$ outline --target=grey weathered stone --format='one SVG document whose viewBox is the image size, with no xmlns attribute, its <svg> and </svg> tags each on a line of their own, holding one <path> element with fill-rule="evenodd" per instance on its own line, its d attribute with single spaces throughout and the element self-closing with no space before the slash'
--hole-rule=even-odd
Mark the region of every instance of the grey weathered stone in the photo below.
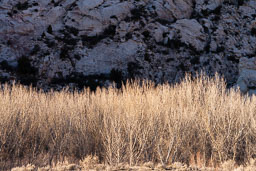
<svg viewBox="0 0 256 171">
<path fill-rule="evenodd" d="M 127 69 L 127 63 L 134 61 L 134 58 L 140 48 L 143 48 L 140 43 L 130 40 L 128 41 L 123 43 L 113 43 L 109 44 L 101 43 L 94 48 L 95 49 L 89 50 L 87 51 L 87 55 L 77 62 L 75 68 L 77 72 L 82 73 L 85 75 L 93 75 L 101 73 L 104 74 L 108 74 L 110 73 L 112 69 L 123 70 Z"/>
<path fill-rule="evenodd" d="M 239 68 L 240 72 L 244 69 L 256 70 L 256 59 L 255 57 L 253 58 L 241 58 L 239 62 Z"/>
<path fill-rule="evenodd" d="M 191 18 L 190 17 L 193 11 L 193 1 L 191 0 L 181 0 L 177 1 L 173 0 L 151 0 L 151 3 L 154 7 L 159 19 L 166 20 L 171 22 L 177 19 Z"/>
<path fill-rule="evenodd" d="M 254 83 L 253 78 L 246 76 L 253 75 L 255 66 L 252 62 L 247 63 L 242 60 L 251 60 L 255 57 L 256 31 L 255 17 L 256 9 L 256 0 L 247 0 L 242 3 L 235 0 L 178 0 L 143 0 L 139 1 L 133 0 L 126 1 L 114 0 L 37 0 L 0 0 L 0 71 L 2 75 L 19 78 L 27 77 L 18 73 L 18 60 L 23 56 L 29 59 L 31 66 L 39 71 L 34 73 L 39 85 L 48 85 L 56 78 L 65 79 L 77 73 L 87 76 L 101 74 L 109 75 L 112 69 L 119 69 L 125 78 L 131 76 L 150 79 L 158 83 L 167 81 L 171 83 L 182 79 L 186 71 L 194 74 L 198 71 L 205 70 L 209 76 L 217 72 L 225 76 L 229 86 L 237 82 L 240 86 L 242 91 L 253 91 Z M 108 81 L 102 84 L 107 85 Z"/>
<path fill-rule="evenodd" d="M 206 45 L 206 41 L 207 37 L 205 33 L 204 32 L 203 27 L 194 19 L 181 19 L 183 20 L 178 20 L 174 25 L 173 23 L 172 28 L 174 28 L 174 38 L 177 39 L 178 39 L 183 43 L 194 48 L 198 51 L 203 51 Z"/>
<path fill-rule="evenodd" d="M 237 84 L 240 88 L 241 92 L 245 93 L 250 92 L 254 92 L 254 91 L 256 88 L 256 58 L 241 58 L 240 61 L 239 66 L 240 74 L 239 72 L 239 77 L 237 83 Z"/>
<path fill-rule="evenodd" d="M 200 12 L 204 12 L 205 14 L 205 12 L 209 13 L 215 10 L 221 6 L 224 1 L 225 0 L 197 0 L 195 1 L 196 5 L 195 8 L 198 12 L 202 13 Z"/>
<path fill-rule="evenodd" d="M 86 14 L 89 12 L 87 11 L 95 8 L 98 7 L 104 3 L 104 0 L 85 0 L 87 1 L 83 0 L 79 0 L 77 3 L 79 9 L 82 13 Z"/>
</svg>

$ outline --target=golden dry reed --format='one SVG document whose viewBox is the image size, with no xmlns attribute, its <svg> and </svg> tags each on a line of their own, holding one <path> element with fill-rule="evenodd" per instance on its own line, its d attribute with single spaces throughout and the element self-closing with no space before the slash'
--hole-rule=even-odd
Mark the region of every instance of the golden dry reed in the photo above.
<svg viewBox="0 0 256 171">
<path fill-rule="evenodd" d="M 30 163 L 38 165 L 46 165 L 66 159 L 79 160 L 89 155 L 97 155 L 102 163 L 113 165 L 124 163 L 135 165 L 151 161 L 165 165 L 178 161 L 188 164 L 196 164 L 204 166 L 215 166 L 229 160 L 235 161 L 239 164 L 243 164 L 256 157 L 256 98 L 243 95 L 237 90 L 232 89 L 227 90 L 224 80 L 216 75 L 213 79 L 206 76 L 199 76 L 193 79 L 188 75 L 180 84 L 170 85 L 166 84 L 156 86 L 149 81 L 128 83 L 120 89 L 110 88 L 97 89 L 94 93 L 86 89 L 81 92 L 70 92 L 66 90 L 59 92 L 50 92 L 46 93 L 19 85 L 3 85 L 0 91 L 0 164 L 2 168 L 8 165 L 22 165 Z"/>
</svg>

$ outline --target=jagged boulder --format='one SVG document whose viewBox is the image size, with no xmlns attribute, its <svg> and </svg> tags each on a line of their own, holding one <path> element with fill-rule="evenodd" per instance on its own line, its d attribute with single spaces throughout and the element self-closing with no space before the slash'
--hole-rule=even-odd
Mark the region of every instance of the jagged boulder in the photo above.
<svg viewBox="0 0 256 171">
<path fill-rule="evenodd" d="M 240 59 L 239 68 L 239 77 L 237 81 L 237 85 L 243 93 L 255 94 L 256 90 L 256 57 L 252 57 L 254 58 L 242 58 Z"/>
<path fill-rule="evenodd" d="M 76 6 L 70 11 L 69 11 L 65 17 L 64 21 L 65 25 L 70 27 L 74 27 L 80 31 L 80 35 L 83 35 L 94 36 L 103 32 L 110 24 L 115 25 L 116 25 L 118 21 L 123 19 L 130 14 L 131 9 L 133 9 L 134 5 L 130 2 L 126 1 L 122 2 L 111 1 L 107 2 L 102 0 L 98 0 L 94 1 L 91 0 L 87 1 L 81 0 L 77 2 L 77 6 Z"/>
<path fill-rule="evenodd" d="M 193 0 L 181 0 L 177 1 L 173 0 L 151 0 L 150 3 L 150 4 L 154 10 L 157 15 L 158 19 L 167 21 L 172 22 L 178 19 L 190 18 L 191 15 L 193 11 Z"/>
<path fill-rule="evenodd" d="M 76 64 L 75 68 L 76 72 L 82 73 L 85 75 L 95 75 L 100 73 L 103 74 L 107 74 L 111 73 L 111 70 L 118 70 L 122 71 L 127 69 L 127 64 L 134 61 L 136 56 L 137 55 L 139 51 L 144 51 L 144 49 L 143 44 L 141 44 L 137 42 L 132 40 L 128 40 L 127 42 L 119 43 L 110 43 L 112 44 L 99 43 L 96 47 L 92 49 L 87 51 L 87 55 L 82 57 Z"/>
<path fill-rule="evenodd" d="M 195 3 L 196 3 L 195 8 L 195 10 L 199 13 L 201 13 L 201 15 L 209 15 L 211 13 L 218 13 L 218 12 L 220 9 L 224 0 L 196 0 Z"/>
<path fill-rule="evenodd" d="M 170 33 L 170 37 L 169 35 L 170 41 L 178 41 L 181 43 L 185 44 L 186 46 L 194 48 L 197 51 L 203 51 L 206 45 L 207 36 L 204 32 L 204 30 L 202 26 L 197 20 L 193 19 L 180 19 L 182 20 L 178 20 L 175 24 L 172 25 L 173 30 Z"/>
</svg>

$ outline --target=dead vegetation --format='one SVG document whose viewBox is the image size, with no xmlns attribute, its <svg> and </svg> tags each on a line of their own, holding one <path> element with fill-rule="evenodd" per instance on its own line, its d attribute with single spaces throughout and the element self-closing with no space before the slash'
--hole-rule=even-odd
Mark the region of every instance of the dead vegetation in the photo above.
<svg viewBox="0 0 256 171">
<path fill-rule="evenodd" d="M 256 98 L 241 95 L 239 91 L 233 89 L 227 90 L 224 80 L 218 77 L 212 78 L 201 76 L 191 79 L 188 75 L 181 83 L 171 86 L 167 84 L 157 86 L 149 82 L 136 82 L 128 84 L 120 89 L 111 88 L 105 89 L 98 89 L 95 93 L 88 90 L 80 92 L 70 92 L 66 91 L 45 93 L 18 85 L 4 85 L 0 91 L 0 170 L 30 164 L 36 167 L 44 167 L 65 161 L 77 164 L 89 155 L 97 156 L 97 162 L 115 167 L 125 163 L 130 167 L 152 162 L 155 166 L 158 162 L 164 167 L 177 162 L 196 167 L 210 167 L 221 168 L 223 163 L 230 161 L 235 162 L 230 167 L 237 167 L 243 164 L 250 163 L 250 160 L 256 157 Z"/>
</svg>

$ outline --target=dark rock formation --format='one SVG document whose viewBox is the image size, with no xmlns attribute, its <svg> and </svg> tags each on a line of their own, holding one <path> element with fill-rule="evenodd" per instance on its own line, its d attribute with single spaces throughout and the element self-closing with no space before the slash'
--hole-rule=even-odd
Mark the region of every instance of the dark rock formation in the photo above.
<svg viewBox="0 0 256 171">
<path fill-rule="evenodd" d="M 30 80 L 36 85 L 44 88 L 55 85 L 61 85 L 88 86 L 91 82 L 93 87 L 100 85 L 107 85 L 114 81 L 119 83 L 123 80 L 136 77 L 149 79 L 159 83 L 167 81 L 171 83 L 178 81 L 184 77 L 185 72 L 194 73 L 203 70 L 209 75 L 214 75 L 216 71 L 225 77 L 229 86 L 235 84 L 239 76 L 239 59 L 256 57 L 256 19 L 256 0 L 250 0 L 167 0 L 71 0 L 0 0 L 0 82 L 15 78 L 21 81 L 27 78 L 26 83 Z"/>
</svg>

